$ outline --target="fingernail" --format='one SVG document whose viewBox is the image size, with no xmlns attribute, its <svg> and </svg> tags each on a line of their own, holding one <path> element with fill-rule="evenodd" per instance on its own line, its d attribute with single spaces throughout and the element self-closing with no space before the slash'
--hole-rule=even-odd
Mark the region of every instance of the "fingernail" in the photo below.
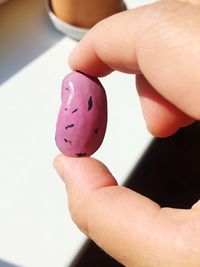
<svg viewBox="0 0 200 267">
<path fill-rule="evenodd" d="M 58 174 L 61 178 L 63 181 L 64 182 L 65 182 L 64 177 L 64 168 L 62 162 L 57 158 L 56 158 L 53 163 L 53 165 L 56 170 Z"/>
</svg>

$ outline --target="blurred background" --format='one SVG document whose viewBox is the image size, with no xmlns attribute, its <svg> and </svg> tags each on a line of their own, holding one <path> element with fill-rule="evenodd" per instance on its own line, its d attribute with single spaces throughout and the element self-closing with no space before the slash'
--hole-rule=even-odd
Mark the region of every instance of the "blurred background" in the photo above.
<svg viewBox="0 0 200 267">
<path fill-rule="evenodd" d="M 83 235 L 72 222 L 67 207 L 67 199 L 64 185 L 57 175 L 52 166 L 53 159 L 59 152 L 55 145 L 54 138 L 56 121 L 60 103 L 60 88 L 63 77 L 71 71 L 67 62 L 68 55 L 79 40 L 71 38 L 70 34 L 83 34 L 81 27 L 72 27 L 68 23 L 63 24 L 55 15 L 49 13 L 48 2 L 40 0 L 12 0 L 5 3 L 1 0 L 0 13 L 0 118 L 1 125 L 0 140 L 0 267 L 55 267 L 120 266 Z M 186 208 L 190 207 L 199 197 L 199 160 L 198 153 L 200 146 L 199 136 L 200 130 L 198 123 L 182 130 L 172 137 L 164 139 L 155 139 L 147 132 L 141 112 L 134 82 L 134 76 L 115 72 L 107 77 L 100 79 L 106 90 L 108 101 L 108 126 L 104 142 L 94 156 L 105 163 L 119 182 L 151 198 L 163 206 Z M 128 9 L 153 2 L 146 0 L 128 0 L 124 2 Z M 68 35 L 62 33 L 63 27 L 67 29 Z M 59 26 L 60 31 L 56 29 L 55 25 Z M 122 122 L 124 127 L 119 127 Z"/>
</svg>

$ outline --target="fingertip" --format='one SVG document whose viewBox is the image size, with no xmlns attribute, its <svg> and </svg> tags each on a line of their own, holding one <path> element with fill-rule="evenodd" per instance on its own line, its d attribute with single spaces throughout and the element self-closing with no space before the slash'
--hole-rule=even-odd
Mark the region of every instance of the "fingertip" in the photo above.
<svg viewBox="0 0 200 267">
<path fill-rule="evenodd" d="M 83 232 L 87 235 L 89 235 L 87 224 L 88 220 L 87 219 L 89 211 L 89 207 L 92 203 L 91 202 L 92 196 L 101 189 L 106 188 L 110 188 L 116 186 L 117 182 L 108 169 L 103 163 L 95 159 L 90 157 L 76 158 L 59 155 L 54 161 L 54 165 L 58 172 L 61 176 L 66 186 L 68 199 L 68 204 L 72 219 Z"/>
<path fill-rule="evenodd" d="M 56 157 L 53 164 L 59 174 L 67 186 L 69 190 L 82 191 L 90 191 L 95 190 L 102 187 L 117 185 L 117 182 L 108 169 L 103 163 L 93 158 L 89 157 L 78 158 L 72 157 L 67 157 L 61 154 Z"/>
<path fill-rule="evenodd" d="M 95 50 L 95 46 L 93 44 L 93 40 L 92 33 L 89 32 L 86 36 L 83 37 L 83 38 L 75 47 L 71 52 L 68 58 L 68 63 L 71 69 L 75 71 L 80 71 L 94 77 L 102 77 L 107 75 L 113 71 L 113 70 L 101 61 L 97 54 Z"/>
<path fill-rule="evenodd" d="M 137 26 L 141 11 L 125 11 L 116 14 L 105 19 L 96 24 L 93 28 L 89 30 L 87 34 L 83 37 L 72 52 L 69 57 L 69 61 L 70 67 L 74 70 L 78 70 L 88 74 L 92 76 L 100 77 L 105 76 L 115 70 L 121 71 L 127 73 L 136 73 L 140 72 L 136 57 L 136 33 L 138 28 Z M 135 27 L 130 27 L 130 20 L 133 20 L 131 25 Z"/>
<path fill-rule="evenodd" d="M 148 99 L 141 99 L 141 104 L 146 125 L 146 126 L 148 130 L 152 135 L 157 137 L 162 138 L 168 137 L 176 133 L 180 128 L 185 127 L 191 124 L 194 120 L 190 118 L 185 114 L 178 110 L 174 107 L 170 105 L 163 105 L 160 103 L 152 102 L 152 100 Z"/>
<path fill-rule="evenodd" d="M 161 138 L 170 136 L 177 132 L 180 128 L 193 122 L 194 121 L 175 106 L 159 94 L 151 85 L 146 79 L 143 75 L 137 75 L 136 82 L 137 80 L 137 88 L 140 99 L 143 114 L 146 124 L 148 131 L 153 135 Z"/>
<path fill-rule="evenodd" d="M 64 181 L 64 173 L 62 161 L 62 156 L 60 153 L 53 161 L 53 165 L 56 171 L 62 180 Z"/>
<path fill-rule="evenodd" d="M 158 138 L 163 138 L 168 137 L 174 134 L 178 131 L 180 127 L 175 126 L 177 125 L 172 125 L 170 128 L 169 125 L 163 125 L 163 126 L 159 124 L 160 125 L 153 125 L 152 122 L 147 122 L 146 125 L 148 132 L 154 136 Z"/>
<path fill-rule="evenodd" d="M 75 44 L 77 45 L 73 48 L 68 57 L 68 63 L 72 70 L 73 69 L 74 71 L 75 68 L 74 67 L 76 64 L 75 65 L 76 61 L 76 50 L 78 50 L 78 44 Z"/>
</svg>

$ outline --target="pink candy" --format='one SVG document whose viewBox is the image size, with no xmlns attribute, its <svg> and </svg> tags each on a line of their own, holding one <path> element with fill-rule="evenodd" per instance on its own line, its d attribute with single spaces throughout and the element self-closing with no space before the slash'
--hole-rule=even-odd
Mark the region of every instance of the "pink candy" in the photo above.
<svg viewBox="0 0 200 267">
<path fill-rule="evenodd" d="M 56 131 L 56 142 L 57 146 L 62 153 L 67 156 L 81 157 L 82 156 L 90 156 L 99 148 L 103 140 L 105 134 L 107 122 L 107 101 L 105 91 L 99 80 L 97 78 L 93 78 L 79 72 L 72 72 L 63 79 L 61 98 L 62 102 L 58 116 Z"/>
</svg>

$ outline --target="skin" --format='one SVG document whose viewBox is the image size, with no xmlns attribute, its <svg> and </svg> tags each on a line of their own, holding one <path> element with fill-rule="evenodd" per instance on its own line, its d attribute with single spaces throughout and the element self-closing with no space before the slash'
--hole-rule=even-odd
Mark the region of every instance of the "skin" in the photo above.
<svg viewBox="0 0 200 267">
<path fill-rule="evenodd" d="M 108 18 L 97 24 L 82 40 L 71 54 L 69 61 L 72 68 L 96 76 L 104 76 L 115 70 L 132 74 L 136 74 L 136 81 L 142 109 L 148 130 L 154 135 L 163 137 L 171 135 L 180 128 L 200 119 L 200 31 L 200 8 L 197 1 L 185 2 L 187 1 L 164 0 L 153 4 L 121 13 Z M 158 204 L 143 196 L 122 186 L 118 186 L 116 180 L 105 166 L 94 158 L 69 158 L 59 155 L 54 162 L 55 167 L 66 185 L 70 212 L 74 221 L 83 232 L 109 254 L 125 266 L 138 267 L 200 267 L 200 202 L 195 203 L 189 210 L 180 209 L 161 208 Z"/>
</svg>

